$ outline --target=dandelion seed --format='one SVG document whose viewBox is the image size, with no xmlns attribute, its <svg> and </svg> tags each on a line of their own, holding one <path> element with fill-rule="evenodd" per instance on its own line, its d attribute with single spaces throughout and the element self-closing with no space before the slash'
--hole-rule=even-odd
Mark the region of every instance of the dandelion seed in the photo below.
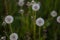
<svg viewBox="0 0 60 40">
<path fill-rule="evenodd" d="M 34 11 L 38 11 L 40 8 L 40 4 L 38 3 L 34 3 L 32 6 L 32 10 Z"/>
<path fill-rule="evenodd" d="M 17 40 L 18 39 L 18 35 L 16 33 L 12 33 L 10 36 L 10 40 Z"/>
<path fill-rule="evenodd" d="M 36 21 L 36 25 L 39 26 L 39 27 L 44 25 L 44 19 L 42 18 L 38 18 Z"/>
<path fill-rule="evenodd" d="M 57 17 L 57 22 L 60 23 L 60 16 Z"/>
<path fill-rule="evenodd" d="M 52 11 L 50 15 L 53 17 L 56 17 L 57 16 L 57 12 L 56 11 Z"/>
<path fill-rule="evenodd" d="M 7 24 L 11 24 L 13 21 L 14 20 L 12 16 L 10 15 L 9 15 L 5 17 L 5 21 Z"/>
</svg>

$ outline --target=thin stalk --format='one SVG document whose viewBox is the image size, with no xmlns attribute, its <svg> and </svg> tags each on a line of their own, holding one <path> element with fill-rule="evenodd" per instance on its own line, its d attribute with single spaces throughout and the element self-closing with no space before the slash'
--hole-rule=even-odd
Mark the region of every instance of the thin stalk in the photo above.
<svg viewBox="0 0 60 40">
<path fill-rule="evenodd" d="M 55 0 L 55 6 L 54 4 L 55 8 L 56 10 L 57 4 L 57 0 Z"/>
<path fill-rule="evenodd" d="M 26 21 L 24 19 L 24 13 L 21 13 L 22 21 Z M 21 9 L 23 8 L 22 6 Z"/>
<path fill-rule="evenodd" d="M 55 31 L 54 36 L 54 40 L 57 40 L 57 33 Z"/>
<path fill-rule="evenodd" d="M 11 33 L 13 33 L 12 27 L 10 23 L 9 26 Z"/>
<path fill-rule="evenodd" d="M 56 24 L 55 26 L 54 33 L 53 37 L 54 35 L 54 40 L 55 40 L 59 39 L 57 37 L 58 28 L 59 28 Z M 57 28 L 56 29 L 56 27 L 57 27 Z"/>
<path fill-rule="evenodd" d="M 33 15 L 34 19 L 33 17 L 33 23 L 34 31 L 33 35 L 34 33 L 34 40 L 36 40 L 36 22 L 35 24 L 36 20 L 36 12 L 34 12 Z"/>
<path fill-rule="evenodd" d="M 44 37 L 47 36 L 46 33 L 46 26 L 44 26 L 43 29 L 44 33 L 43 36 L 43 40 L 47 39 Z"/>
<path fill-rule="evenodd" d="M 41 35 L 40 32 L 41 28 L 39 26 L 39 40 L 41 39 Z"/>
<path fill-rule="evenodd" d="M 20 19 L 22 28 L 21 29 L 24 27 L 25 27 L 24 20 L 25 22 L 24 16 L 24 12 L 19 13 L 22 15 L 20 17 L 21 21 Z M 21 37 L 20 32 L 21 34 L 20 30 L 20 26 L 17 31 L 19 33 L 19 37 L 20 35 Z M 23 9 L 23 7 L 20 7 L 20 9 Z M 20 40 L 20 39 L 19 38 L 19 40 Z"/>
<path fill-rule="evenodd" d="M 22 11 L 21 15 L 22 19 L 21 17 L 22 22 L 26 21 L 24 19 L 24 13 Z M 24 27 L 24 25 L 22 23 L 21 25 Z M 22 9 L 23 9 L 23 7 L 19 8 Z"/>
<path fill-rule="evenodd" d="M 28 10 L 26 18 L 26 23 L 27 31 L 29 31 L 29 17 L 30 11 L 30 7 L 28 7 L 29 12 Z"/>
<path fill-rule="evenodd" d="M 29 27 L 28 23 L 29 25 L 28 20 L 28 15 L 26 18 L 26 29 L 28 33 L 29 29 L 28 27 Z"/>
<path fill-rule="evenodd" d="M 24 12 L 22 12 L 20 18 L 21 16 L 21 22 L 22 28 L 25 27 L 25 23 L 24 25 L 25 21 Z M 23 7 L 20 7 L 20 9 L 23 9 Z M 20 29 L 19 27 L 18 32 Z"/>
</svg>

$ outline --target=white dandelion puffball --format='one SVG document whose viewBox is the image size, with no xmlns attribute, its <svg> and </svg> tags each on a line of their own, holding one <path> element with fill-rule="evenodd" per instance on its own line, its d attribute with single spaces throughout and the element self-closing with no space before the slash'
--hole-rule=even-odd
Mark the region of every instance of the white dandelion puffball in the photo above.
<svg viewBox="0 0 60 40">
<path fill-rule="evenodd" d="M 7 24 L 11 24 L 13 21 L 14 20 L 12 16 L 10 15 L 9 15 L 5 17 L 5 21 Z"/>
<path fill-rule="evenodd" d="M 57 22 L 60 23 L 60 16 L 57 17 Z"/>
<path fill-rule="evenodd" d="M 56 11 L 52 11 L 50 15 L 53 17 L 56 17 L 57 16 L 57 12 Z"/>
<path fill-rule="evenodd" d="M 38 18 L 36 21 L 36 25 L 39 26 L 39 27 L 44 25 L 44 19 L 42 18 Z"/>
<path fill-rule="evenodd" d="M 40 4 L 38 3 L 34 3 L 32 6 L 32 10 L 34 11 L 38 11 L 40 8 Z"/>
<path fill-rule="evenodd" d="M 23 0 L 22 2 L 18 2 L 19 7 L 20 6 L 23 6 L 24 4 Z"/>
<path fill-rule="evenodd" d="M 12 33 L 10 36 L 10 40 L 17 40 L 18 39 L 18 35 L 16 33 Z"/>
</svg>

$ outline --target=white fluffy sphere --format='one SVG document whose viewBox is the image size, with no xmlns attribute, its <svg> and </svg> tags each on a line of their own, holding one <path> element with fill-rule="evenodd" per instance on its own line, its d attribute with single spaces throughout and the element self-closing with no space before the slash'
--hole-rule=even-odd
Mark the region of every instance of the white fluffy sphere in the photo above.
<svg viewBox="0 0 60 40">
<path fill-rule="evenodd" d="M 57 16 L 57 12 L 56 11 L 52 11 L 50 15 L 53 17 L 56 17 Z"/>
<path fill-rule="evenodd" d="M 5 21 L 7 24 L 11 24 L 13 21 L 14 20 L 12 16 L 10 15 L 9 15 L 5 17 Z"/>
<path fill-rule="evenodd" d="M 24 2 L 18 2 L 19 7 L 20 6 L 23 6 L 24 4 Z"/>
<path fill-rule="evenodd" d="M 60 23 L 60 16 L 57 17 L 57 22 Z"/>
<path fill-rule="evenodd" d="M 12 33 L 10 36 L 10 40 L 17 40 L 18 39 L 18 35 L 16 33 Z"/>
<path fill-rule="evenodd" d="M 34 3 L 32 6 L 32 10 L 34 11 L 38 11 L 40 8 L 40 4 L 38 3 Z"/>
<path fill-rule="evenodd" d="M 44 19 L 42 18 L 38 18 L 36 21 L 36 25 L 39 26 L 39 27 L 44 25 Z"/>
</svg>

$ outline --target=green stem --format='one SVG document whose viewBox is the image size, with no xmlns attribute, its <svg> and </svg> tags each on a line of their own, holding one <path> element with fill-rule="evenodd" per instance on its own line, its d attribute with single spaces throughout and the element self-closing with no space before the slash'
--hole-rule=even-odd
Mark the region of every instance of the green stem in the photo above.
<svg viewBox="0 0 60 40">
<path fill-rule="evenodd" d="M 55 0 L 55 10 L 57 6 L 57 0 Z"/>
<path fill-rule="evenodd" d="M 41 39 L 40 35 L 41 36 L 40 32 L 41 28 L 39 26 L 39 40 Z"/>
<path fill-rule="evenodd" d="M 24 13 L 21 13 L 21 18 L 22 16 L 21 20 L 23 24 L 21 24 L 23 28 L 25 26 L 23 22 L 25 21 L 24 18 Z M 20 7 L 21 10 L 23 7 Z"/>
<path fill-rule="evenodd" d="M 11 24 L 9 24 L 9 26 L 11 33 L 13 33 L 12 26 L 11 28 Z"/>
<path fill-rule="evenodd" d="M 21 27 L 22 30 L 26 29 L 25 26 L 25 21 L 24 12 L 22 12 L 20 18 L 21 16 L 21 23 L 22 29 Z M 23 7 L 20 7 L 20 9 L 23 9 Z M 19 27 L 19 29 L 18 32 L 20 29 Z M 25 31 L 24 30 L 24 32 L 25 32 Z"/>
<path fill-rule="evenodd" d="M 29 25 L 28 20 L 28 16 L 26 16 L 26 30 L 28 33 L 29 29 Z"/>
<path fill-rule="evenodd" d="M 34 40 L 36 40 L 36 23 L 35 25 L 36 19 L 36 12 L 34 12 L 33 15 L 34 19 L 33 17 L 33 21 L 34 31 Z"/>
<path fill-rule="evenodd" d="M 45 40 L 46 32 L 44 32 L 43 36 L 43 40 Z M 46 26 L 44 26 L 43 29 L 43 31 L 46 30 Z"/>
<path fill-rule="evenodd" d="M 57 40 L 57 33 L 55 31 L 54 36 L 54 40 Z"/>
<path fill-rule="evenodd" d="M 29 12 L 28 10 L 26 18 L 26 23 L 27 31 L 29 31 L 29 17 L 30 11 L 30 7 L 28 7 Z"/>
</svg>

